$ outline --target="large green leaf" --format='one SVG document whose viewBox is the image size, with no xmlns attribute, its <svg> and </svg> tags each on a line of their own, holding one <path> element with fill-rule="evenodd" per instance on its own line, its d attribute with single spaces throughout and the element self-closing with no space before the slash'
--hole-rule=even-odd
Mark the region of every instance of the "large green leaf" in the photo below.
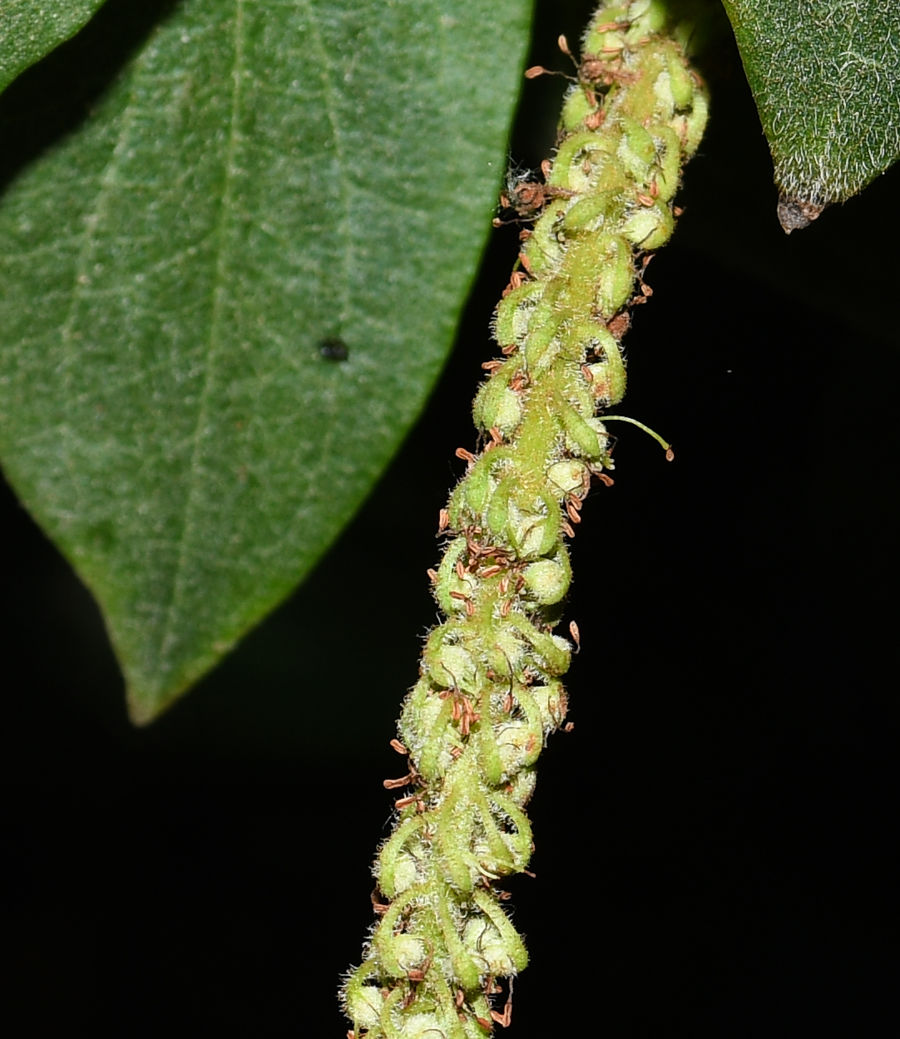
<svg viewBox="0 0 900 1039">
<path fill-rule="evenodd" d="M 78 31 L 92 16 L 105 0 L 0 0 L 0 92 L 24 70 Z"/>
<path fill-rule="evenodd" d="M 132 717 L 148 720 L 210 667 L 303 576 L 361 502 L 416 416 L 443 362 L 489 224 L 528 35 L 527 0 L 186 0 L 157 28 L 90 122 L 19 176 L 0 208 L 0 458 L 18 493 L 99 599 L 127 679 Z M 346 604 L 348 648 L 358 619 L 379 601 L 389 609 L 392 564 L 403 543 L 399 536 L 358 561 L 360 602 Z"/>
<path fill-rule="evenodd" d="M 825 205 L 853 196 L 900 157 L 900 2 L 882 0 L 723 0 L 733 28 L 774 160 L 776 181 L 783 195 L 778 213 L 787 232 L 815 220 Z"/>
</svg>

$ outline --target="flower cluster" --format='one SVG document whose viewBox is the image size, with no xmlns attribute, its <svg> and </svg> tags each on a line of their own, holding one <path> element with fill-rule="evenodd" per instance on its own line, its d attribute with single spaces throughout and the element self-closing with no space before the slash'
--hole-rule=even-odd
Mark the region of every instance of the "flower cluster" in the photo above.
<svg viewBox="0 0 900 1039">
<path fill-rule="evenodd" d="M 543 165 L 543 181 L 516 178 L 503 198 L 505 209 L 524 227 L 520 260 L 496 313 L 494 330 L 501 356 L 484 364 L 489 373 L 473 404 L 483 450 L 476 454 L 460 449 L 469 466 L 440 519 L 449 540 L 439 570 L 430 572 L 435 596 L 447 620 L 432 631 L 424 649 L 418 682 L 405 701 L 395 748 L 408 757 L 408 775 L 385 785 L 404 788 L 393 833 L 381 849 L 374 869 L 383 899 L 362 965 L 349 975 L 341 995 L 356 1039 L 483 1039 L 497 1022 L 508 1025 L 511 1007 L 509 980 L 527 964 L 525 947 L 503 908 L 502 878 L 526 870 L 533 848 L 525 807 L 535 786 L 535 764 L 548 734 L 564 722 L 567 701 L 560 679 L 569 666 L 572 645 L 554 633 L 571 578 L 567 544 L 594 476 L 608 483 L 612 466 L 603 412 L 625 394 L 625 370 L 620 343 L 632 306 L 650 294 L 641 277 L 650 252 L 665 244 L 674 227 L 673 199 L 684 162 L 697 147 L 706 120 L 706 95 L 656 0 L 601 6 L 585 34 L 576 80 L 565 100 L 556 157 Z"/>
</svg>

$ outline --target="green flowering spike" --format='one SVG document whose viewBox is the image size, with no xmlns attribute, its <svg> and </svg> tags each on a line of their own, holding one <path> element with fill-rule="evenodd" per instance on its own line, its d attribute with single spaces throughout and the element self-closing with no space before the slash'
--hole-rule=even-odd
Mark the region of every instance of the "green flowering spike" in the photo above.
<svg viewBox="0 0 900 1039">
<path fill-rule="evenodd" d="M 397 826 L 380 851 L 374 870 L 384 902 L 361 966 L 347 977 L 341 998 L 357 1039 L 485 1039 L 499 1017 L 496 981 L 525 969 L 528 955 L 501 902 L 503 877 L 527 869 L 533 845 L 525 808 L 535 786 L 535 763 L 546 739 L 566 718 L 566 695 L 559 678 L 568 670 L 573 646 L 552 632 L 572 578 L 565 536 L 571 536 L 592 477 L 612 468 L 603 411 L 625 394 L 625 371 L 620 342 L 634 298 L 641 255 L 666 243 L 674 227 L 673 199 L 685 161 L 697 147 L 706 117 L 706 97 L 677 40 L 677 29 L 665 31 L 665 5 L 657 0 L 635 0 L 599 8 L 587 29 L 577 84 L 566 94 L 557 151 L 541 186 L 529 181 L 529 196 L 544 200 L 518 209 L 520 222 L 532 221 L 517 268 L 495 314 L 494 333 L 504 357 L 485 365 L 492 372 L 479 389 L 472 411 L 485 448 L 469 464 L 442 517 L 447 541 L 441 566 L 431 572 L 434 597 L 447 619 L 430 633 L 423 652 L 419 680 L 404 703 L 398 730 L 409 759 L 409 791 L 397 800 Z"/>
</svg>

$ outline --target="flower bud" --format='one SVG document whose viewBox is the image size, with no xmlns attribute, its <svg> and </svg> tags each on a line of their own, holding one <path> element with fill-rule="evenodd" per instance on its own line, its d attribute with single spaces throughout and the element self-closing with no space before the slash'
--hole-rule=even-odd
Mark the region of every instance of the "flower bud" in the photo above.
<svg viewBox="0 0 900 1039">
<path fill-rule="evenodd" d="M 527 333 L 531 316 L 545 288 L 545 283 L 538 281 L 530 281 L 522 284 L 509 293 L 497 306 L 494 327 L 495 336 L 500 346 L 513 345 L 520 341 Z"/>
<path fill-rule="evenodd" d="M 674 52 L 670 50 L 667 60 L 667 68 L 669 79 L 669 88 L 676 108 L 682 110 L 692 108 L 696 91 L 690 73 L 679 56 Z"/>
<path fill-rule="evenodd" d="M 476 423 L 485 431 L 495 427 L 505 436 L 510 436 L 518 426 L 522 417 L 523 409 L 521 397 L 495 376 L 486 383 L 479 392 L 475 404 Z M 475 510 L 480 512 L 483 507 L 483 503 Z"/>
<path fill-rule="evenodd" d="M 548 734 L 558 728 L 565 719 L 567 703 L 564 689 L 560 681 L 552 680 L 545 685 L 532 687 L 530 693 L 540 712 L 544 732 Z"/>
<path fill-rule="evenodd" d="M 556 234 L 556 220 L 566 208 L 566 201 L 558 199 L 548 205 L 535 225 L 532 235 L 527 241 L 523 249 L 533 273 L 538 273 L 558 267 L 563 255 L 562 248 Z"/>
<path fill-rule="evenodd" d="M 467 922 L 463 935 L 463 942 L 472 959 L 478 964 L 483 974 L 500 977 L 515 973 L 515 964 L 498 930 L 490 920 L 483 916 L 477 916 Z"/>
<path fill-rule="evenodd" d="M 530 564 L 524 571 L 525 584 L 537 602 L 543 605 L 551 605 L 562 600 L 569 588 L 570 576 L 566 568 L 559 561 L 548 559 L 543 559 Z"/>
<path fill-rule="evenodd" d="M 617 149 L 617 156 L 638 184 L 646 184 L 649 179 L 649 169 L 656 156 L 656 145 L 650 133 L 635 120 L 623 115 L 621 121 L 624 132 Z"/>
<path fill-rule="evenodd" d="M 380 1015 L 384 1001 L 379 986 L 368 984 L 354 984 L 357 974 L 351 977 L 345 993 L 346 1013 L 353 1022 L 357 1030 L 373 1031 L 379 1027 Z"/>
<path fill-rule="evenodd" d="M 563 231 L 574 233 L 584 230 L 593 231 L 602 227 L 608 210 L 612 207 L 613 196 L 609 193 L 605 192 L 586 196 L 573 203 L 566 212 L 562 222 Z"/>
<path fill-rule="evenodd" d="M 583 488 L 588 470 L 584 464 L 576 459 L 567 459 L 550 465 L 546 475 L 553 487 L 553 494 L 561 498 L 567 494 Z"/>
<path fill-rule="evenodd" d="M 622 228 L 622 234 L 636 245 L 646 250 L 657 249 L 667 242 L 674 228 L 674 219 L 667 205 L 658 203 L 648 207 L 641 206 L 634 209 Z"/>
<path fill-rule="evenodd" d="M 567 93 L 563 103 L 561 122 L 562 129 L 568 132 L 575 131 L 592 112 L 596 111 L 596 106 L 592 104 L 586 95 L 584 89 L 579 85 L 573 85 Z"/>
<path fill-rule="evenodd" d="M 606 240 L 599 264 L 595 290 L 598 309 L 604 318 L 610 319 L 622 308 L 631 297 L 634 281 L 633 259 L 631 245 L 623 238 L 616 236 Z"/>
</svg>

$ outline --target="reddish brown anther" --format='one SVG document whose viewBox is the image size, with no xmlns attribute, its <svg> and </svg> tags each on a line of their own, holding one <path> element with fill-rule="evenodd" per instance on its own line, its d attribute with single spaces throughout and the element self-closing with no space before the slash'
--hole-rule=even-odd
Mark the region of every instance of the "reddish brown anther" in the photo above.
<svg viewBox="0 0 900 1039">
<path fill-rule="evenodd" d="M 521 216 L 532 215 L 542 208 L 545 202 L 545 185 L 535 181 L 523 181 L 516 186 L 510 202 Z"/>
<path fill-rule="evenodd" d="M 631 320 L 627 312 L 623 311 L 613 317 L 607 324 L 608 331 L 619 341 L 630 326 Z"/>
<path fill-rule="evenodd" d="M 492 1009 L 491 1014 L 492 1020 L 499 1024 L 501 1027 L 506 1028 L 511 1024 L 512 1010 L 513 984 L 513 979 L 511 975 L 508 982 L 509 988 L 507 999 L 502 1014 Z"/>
<path fill-rule="evenodd" d="M 399 754 L 406 755 L 410 752 L 408 750 L 398 739 L 394 738 L 390 740 L 390 746 Z"/>
<path fill-rule="evenodd" d="M 476 461 L 476 456 L 471 452 L 464 448 L 460 447 L 454 452 L 456 457 L 465 460 L 471 464 Z"/>
<path fill-rule="evenodd" d="M 503 298 L 526 282 L 528 280 L 526 275 L 520 271 L 515 271 L 511 274 L 509 284 L 502 294 Z"/>
<path fill-rule="evenodd" d="M 675 456 L 671 446 L 666 449 L 665 456 L 666 460 L 670 462 L 673 461 Z"/>
<path fill-rule="evenodd" d="M 576 653 L 580 652 L 580 632 L 577 624 L 573 619 L 569 625 L 569 630 L 576 647 Z"/>
<path fill-rule="evenodd" d="M 548 70 L 541 66 L 537 65 L 531 67 L 525 71 L 524 75 L 526 79 L 532 80 L 544 74 L 550 74 Z"/>
<path fill-rule="evenodd" d="M 492 372 L 502 367 L 504 362 L 496 359 L 481 363 L 481 367 L 486 370 Z"/>
<path fill-rule="evenodd" d="M 582 81 L 590 83 L 600 82 L 603 78 L 608 68 L 608 64 L 596 56 L 587 54 L 583 58 L 582 62 L 579 68 L 579 76 Z"/>
<path fill-rule="evenodd" d="M 441 533 L 446 530 L 449 524 L 449 513 L 446 508 L 442 508 L 439 512 L 439 521 L 438 532 Z"/>
<path fill-rule="evenodd" d="M 384 788 L 390 790 L 395 789 L 399 789 L 409 784 L 412 779 L 412 774 L 407 774 L 406 776 L 396 779 L 384 779 L 383 784 Z"/>
</svg>

